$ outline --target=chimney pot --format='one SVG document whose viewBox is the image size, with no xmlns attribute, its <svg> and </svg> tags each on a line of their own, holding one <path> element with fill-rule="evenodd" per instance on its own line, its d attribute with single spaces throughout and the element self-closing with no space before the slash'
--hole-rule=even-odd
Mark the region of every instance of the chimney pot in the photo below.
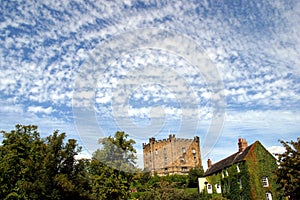
<svg viewBox="0 0 300 200">
<path fill-rule="evenodd" d="M 208 159 L 207 162 L 207 166 L 209 169 L 212 165 L 212 163 L 211 159 Z"/>
<path fill-rule="evenodd" d="M 238 152 L 241 152 L 245 150 L 248 146 L 247 141 L 243 138 L 239 138 L 238 141 Z"/>
</svg>

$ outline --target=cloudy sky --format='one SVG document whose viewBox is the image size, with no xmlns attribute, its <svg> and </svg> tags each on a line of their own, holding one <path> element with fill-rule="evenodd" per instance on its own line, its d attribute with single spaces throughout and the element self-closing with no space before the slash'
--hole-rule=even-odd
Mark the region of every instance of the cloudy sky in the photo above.
<svg viewBox="0 0 300 200">
<path fill-rule="evenodd" d="M 97 139 L 113 134 L 118 130 L 127 132 L 137 143 L 135 146 L 142 159 L 142 143 L 146 143 L 151 136 L 158 139 L 167 138 L 170 133 L 185 138 L 200 137 L 201 142 L 203 165 L 209 157 L 215 162 L 237 151 L 237 139 L 241 137 L 246 138 L 249 144 L 258 140 L 272 152 L 282 151 L 278 140 L 294 140 L 299 136 L 300 124 L 300 2 L 295 0 L 237 1 L 170 1 L 101 1 L 85 0 L 67 1 L 3 1 L 0 6 L 0 94 L 1 112 L 0 129 L 8 131 L 14 128 L 15 124 L 37 124 L 43 137 L 58 129 L 67 133 L 68 137 L 77 139 L 84 148 L 83 156 L 89 156 L 97 147 Z M 142 167 L 141 158 L 138 163 Z"/>
</svg>

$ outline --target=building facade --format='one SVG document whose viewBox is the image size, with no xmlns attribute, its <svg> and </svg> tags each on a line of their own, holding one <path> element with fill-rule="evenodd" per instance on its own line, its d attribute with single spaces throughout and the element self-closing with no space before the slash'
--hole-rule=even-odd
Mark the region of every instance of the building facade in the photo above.
<svg viewBox="0 0 300 200">
<path fill-rule="evenodd" d="M 202 166 L 200 148 L 200 142 L 199 137 L 195 137 L 191 139 L 176 138 L 175 135 L 169 135 L 169 139 L 157 140 L 154 138 L 149 138 L 149 143 L 143 145 L 143 152 L 144 168 L 149 171 L 153 174 L 156 173 L 161 176 L 169 174 L 187 174 L 190 169 L 198 166 Z"/>
<path fill-rule="evenodd" d="M 199 186 L 200 192 L 206 191 L 209 194 L 222 196 L 231 199 L 239 199 L 243 200 L 252 199 L 270 200 L 279 199 L 276 190 L 277 187 L 275 178 L 273 173 L 277 168 L 276 160 L 274 156 L 258 141 L 248 146 L 245 139 L 240 138 L 238 141 L 238 152 L 214 164 L 208 158 L 208 168 L 204 175 L 206 177 L 199 178 Z"/>
</svg>

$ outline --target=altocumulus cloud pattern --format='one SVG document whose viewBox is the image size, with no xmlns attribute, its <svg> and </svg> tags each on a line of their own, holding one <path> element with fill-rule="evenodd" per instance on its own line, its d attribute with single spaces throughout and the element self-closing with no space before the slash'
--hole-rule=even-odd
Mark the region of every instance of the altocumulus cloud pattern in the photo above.
<svg viewBox="0 0 300 200">
<path fill-rule="evenodd" d="M 79 117 L 73 114 L 73 109 L 91 105 L 99 127 L 105 135 L 113 134 L 120 126 L 116 113 L 117 104 L 125 98 L 120 86 L 129 91 L 126 114 L 129 123 L 121 126 L 130 132 L 136 127 L 146 127 L 155 120 L 162 121 L 163 125 L 156 128 L 155 137 L 164 137 L 167 132 L 178 133 L 184 125 L 184 137 L 191 137 L 197 133 L 204 142 L 217 109 L 214 96 L 216 93 L 210 86 L 203 73 L 199 73 L 190 61 L 181 55 L 175 54 L 164 49 L 146 48 L 138 50 L 129 50 L 112 61 L 102 70 L 98 70 L 98 65 L 88 71 L 83 70 L 85 65 L 94 53 L 118 35 L 135 30 L 154 28 L 174 32 L 194 41 L 204 55 L 213 63 L 222 82 L 226 103 L 226 110 L 219 139 L 211 155 L 212 159 L 219 160 L 212 155 L 222 156 L 234 151 L 230 146 L 234 146 L 238 136 L 246 137 L 248 141 L 260 139 L 265 145 L 275 151 L 278 139 L 294 139 L 299 130 L 300 114 L 299 106 L 300 100 L 300 67 L 300 34 L 300 5 L 298 1 L 254 1 L 236 2 L 214 1 L 155 1 L 87 1 L 3 1 L 0 6 L 0 77 L 1 129 L 10 130 L 15 123 L 38 124 L 44 133 L 54 129 L 66 131 L 79 139 L 83 136 L 77 133 L 74 123 Z M 74 103 L 74 92 L 79 85 L 75 82 L 79 77 L 84 77 L 88 80 L 95 80 L 93 93 L 89 90 L 82 94 L 93 102 Z M 134 135 L 138 144 L 154 134 L 146 132 Z M 193 103 L 180 102 L 178 94 L 195 99 Z M 153 78 L 147 80 L 165 80 L 154 84 L 140 83 L 143 78 Z M 164 74 L 170 74 L 167 79 L 156 77 L 155 69 Z M 183 125 L 181 117 L 190 117 Z M 142 70 L 154 69 L 147 74 Z M 130 79 L 135 85 L 125 81 Z"/>
</svg>

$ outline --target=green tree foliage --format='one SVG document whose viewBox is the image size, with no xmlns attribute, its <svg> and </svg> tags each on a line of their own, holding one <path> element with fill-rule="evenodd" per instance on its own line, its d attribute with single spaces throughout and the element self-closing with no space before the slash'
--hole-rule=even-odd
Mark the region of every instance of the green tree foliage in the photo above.
<svg viewBox="0 0 300 200">
<path fill-rule="evenodd" d="M 203 167 L 198 166 L 196 167 L 195 167 L 189 170 L 188 177 L 188 186 L 191 187 L 198 187 L 198 179 L 199 177 L 203 177 L 204 176 L 204 172 Z"/>
<path fill-rule="evenodd" d="M 136 170 L 134 165 L 136 161 L 136 151 L 133 146 L 135 143 L 135 141 L 131 139 L 127 139 L 128 135 L 123 132 L 116 132 L 113 138 L 110 136 L 106 138 L 100 139 L 99 142 L 103 147 L 94 152 L 93 157 L 91 162 L 90 171 L 92 175 L 92 182 L 93 198 L 98 199 L 128 199 L 130 196 L 130 186 L 133 181 L 134 175 Z"/>
<path fill-rule="evenodd" d="M 277 183 L 280 184 L 279 190 L 283 191 L 284 196 L 289 196 L 291 200 L 295 200 L 300 198 L 300 138 L 298 138 L 296 142 L 294 141 L 287 142 L 281 141 L 280 142 L 285 148 L 285 152 L 281 154 L 276 154 L 278 157 L 279 168 L 277 169 L 275 173 L 277 176 Z"/>
<path fill-rule="evenodd" d="M 41 192 L 46 190 L 44 186 L 39 178 L 42 174 L 43 168 L 42 162 L 44 156 L 39 152 L 45 152 L 46 147 L 41 139 L 36 126 L 23 126 L 17 125 L 16 130 L 12 130 L 11 132 L 2 132 L 4 140 L 2 142 L 2 146 L 0 146 L 0 199 L 36 199 Z"/>
<path fill-rule="evenodd" d="M 81 149 L 77 144 L 76 140 L 70 139 L 65 145 L 64 141 L 66 136 L 65 133 L 59 134 L 57 130 L 50 136 L 45 139 L 41 138 L 36 126 L 28 126 L 16 125 L 16 129 L 9 132 L 2 131 L 3 137 L 2 146 L 0 146 L 0 198 L 3 199 L 89 199 L 85 191 L 89 186 L 86 172 L 85 170 L 88 163 L 83 160 L 77 161 L 74 157 Z"/>
</svg>

